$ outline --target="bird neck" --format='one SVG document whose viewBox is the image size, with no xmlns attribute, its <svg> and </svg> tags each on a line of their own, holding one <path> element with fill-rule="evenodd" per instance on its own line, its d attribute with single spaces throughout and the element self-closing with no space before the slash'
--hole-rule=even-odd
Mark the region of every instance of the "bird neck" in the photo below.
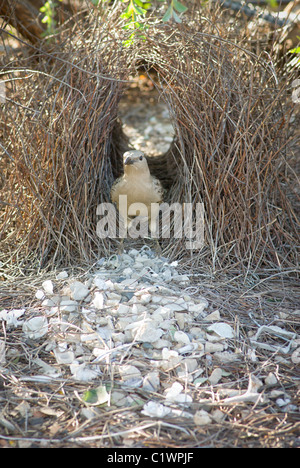
<svg viewBox="0 0 300 468">
<path fill-rule="evenodd" d="M 125 175 L 127 178 L 131 178 L 140 179 L 144 181 L 145 181 L 151 178 L 150 172 L 148 167 L 143 168 L 139 168 L 138 170 L 132 166 L 125 166 L 125 170 L 124 171 Z"/>
</svg>

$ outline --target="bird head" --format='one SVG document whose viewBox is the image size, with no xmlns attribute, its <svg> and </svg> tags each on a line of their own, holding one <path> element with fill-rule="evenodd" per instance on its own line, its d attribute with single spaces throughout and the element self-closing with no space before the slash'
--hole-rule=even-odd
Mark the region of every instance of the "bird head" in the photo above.
<svg viewBox="0 0 300 468">
<path fill-rule="evenodd" d="M 143 173 L 147 173 L 148 175 L 149 171 L 148 164 L 145 156 L 143 152 L 138 150 L 132 150 L 124 153 L 123 157 L 124 171 L 127 174 Z"/>
</svg>

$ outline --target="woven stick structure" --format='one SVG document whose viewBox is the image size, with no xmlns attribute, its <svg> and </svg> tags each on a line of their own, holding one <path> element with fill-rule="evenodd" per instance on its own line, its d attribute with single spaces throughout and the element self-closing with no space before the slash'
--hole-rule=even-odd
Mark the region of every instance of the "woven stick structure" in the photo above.
<svg viewBox="0 0 300 468">
<path fill-rule="evenodd" d="M 214 269 L 236 267 L 248 269 L 285 267 L 292 270 L 296 264 L 299 239 L 297 215 L 291 194 L 295 181 L 287 157 L 290 81 L 277 76 L 272 60 L 266 56 L 258 57 L 244 41 L 233 41 L 216 13 L 209 20 L 193 10 L 193 18 L 187 18 L 180 24 L 155 24 L 151 17 L 143 37 L 124 47 L 128 33 L 123 28 L 117 8 L 97 16 L 94 12 L 70 25 L 65 24 L 54 39 L 59 47 L 28 47 L 21 56 L 8 59 L 2 70 L 2 78 L 7 79 L 7 100 L 0 108 L 3 157 L 1 163 L 2 178 L 0 214 L 0 243 L 3 262 L 33 267 L 95 261 L 102 255 L 114 254 L 119 242 L 114 239 L 98 239 L 96 232 L 98 203 L 109 201 L 110 186 L 122 170 L 122 155 L 129 145 L 118 118 L 118 106 L 131 78 L 142 69 L 144 73 L 156 72 L 155 86 L 169 109 L 175 131 L 175 138 L 168 152 L 149 161 L 152 172 L 161 178 L 166 188 L 168 202 L 205 203 L 205 247 L 200 251 L 191 252 L 186 250 L 182 239 L 162 240 L 163 251 L 174 258 L 186 258 L 196 268 L 204 262 Z"/>
</svg>

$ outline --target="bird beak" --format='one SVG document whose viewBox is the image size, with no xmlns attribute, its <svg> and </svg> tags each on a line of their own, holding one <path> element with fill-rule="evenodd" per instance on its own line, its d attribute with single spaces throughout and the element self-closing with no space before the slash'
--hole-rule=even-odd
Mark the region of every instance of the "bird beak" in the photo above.
<svg viewBox="0 0 300 468">
<path fill-rule="evenodd" d="M 124 165 L 130 165 L 134 164 L 134 161 L 130 158 L 132 157 L 127 157 L 124 162 Z"/>
</svg>

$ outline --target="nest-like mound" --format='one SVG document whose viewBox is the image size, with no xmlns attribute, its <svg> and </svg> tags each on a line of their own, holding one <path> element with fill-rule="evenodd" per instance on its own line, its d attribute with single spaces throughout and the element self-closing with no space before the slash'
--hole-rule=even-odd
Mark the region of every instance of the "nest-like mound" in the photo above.
<svg viewBox="0 0 300 468">
<path fill-rule="evenodd" d="M 227 34 L 216 21 L 194 16 L 194 20 L 186 18 L 182 24 L 160 24 L 154 27 L 150 23 L 143 40 L 137 40 L 127 47 L 122 44 L 128 33 L 122 29 L 118 10 L 112 10 L 104 17 L 92 15 L 79 20 L 68 31 L 65 25 L 58 36 L 59 46 L 51 47 L 51 54 L 34 48 L 24 50 L 22 56 L 13 62 L 8 61 L 4 69 L 8 81 L 6 103 L 1 105 L 1 122 L 5 153 L 2 163 L 2 197 L 0 234 L 2 261 L 29 261 L 31 265 L 61 264 L 95 260 L 103 254 L 113 253 L 118 245 L 115 239 L 100 239 L 96 234 L 97 204 L 109 201 L 111 183 L 121 172 L 122 153 L 129 146 L 118 119 L 118 104 L 127 87 L 130 76 L 136 75 L 139 69 L 156 71 L 155 82 L 161 97 L 168 104 L 176 136 L 168 153 L 150 161 L 151 170 L 162 179 L 168 191 L 167 200 L 171 202 L 203 202 L 205 209 L 205 247 L 200 251 L 192 252 L 192 262 L 196 266 L 205 261 L 214 268 L 235 265 L 247 267 L 293 267 L 296 261 L 297 219 L 289 198 L 292 182 L 287 171 L 286 142 L 286 83 L 278 79 L 269 58 L 266 62 L 240 44 L 230 41 Z M 165 240 L 161 243 L 165 253 L 174 257 L 191 257 L 182 239 Z"/>
</svg>

